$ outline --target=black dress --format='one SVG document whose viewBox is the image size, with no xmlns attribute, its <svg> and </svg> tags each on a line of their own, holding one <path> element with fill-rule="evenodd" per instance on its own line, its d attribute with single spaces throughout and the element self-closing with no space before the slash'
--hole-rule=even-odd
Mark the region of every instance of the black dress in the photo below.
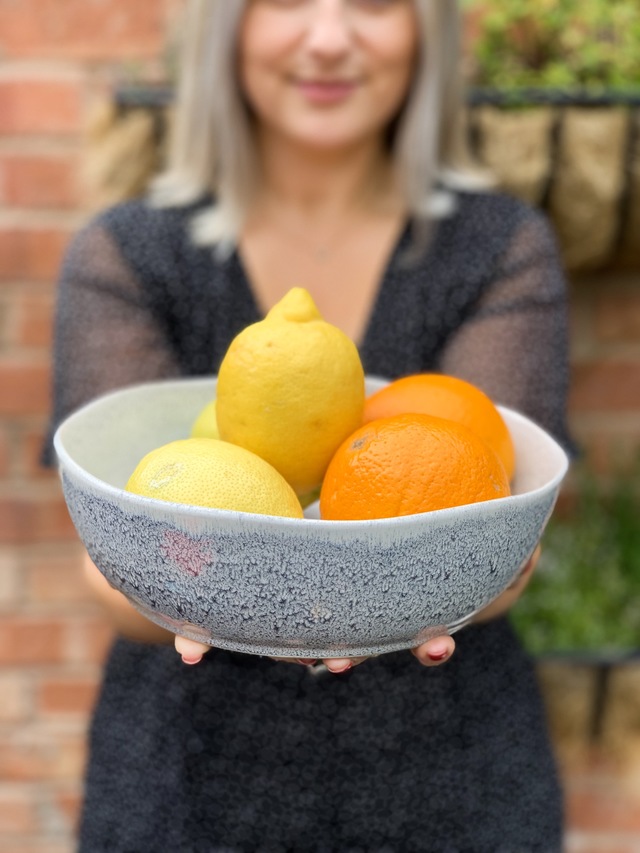
<svg viewBox="0 0 640 853">
<path fill-rule="evenodd" d="M 562 800 L 533 669 L 505 618 L 459 631 L 455 656 L 441 668 L 423 668 L 409 652 L 384 655 L 337 676 L 263 658 L 212 650 L 197 667 L 184 666 L 173 649 L 117 640 L 110 655 L 92 726 L 80 844 L 81 853 L 210 853 L 214 851 L 408 851 L 489 853 L 561 850 Z M 429 248 L 413 267 L 403 263 L 411 232 L 405 230 L 387 266 L 360 352 L 367 372 L 392 378 L 415 371 L 440 370 L 474 381 L 497 401 L 523 411 L 568 444 L 564 423 L 567 376 L 565 287 L 554 240 L 544 219 L 526 206 L 498 194 L 460 194 L 457 213 L 436 227 Z M 238 253 L 218 262 L 212 251 L 191 245 L 187 228 L 195 207 L 158 211 L 134 201 L 111 209 L 88 225 L 70 247 L 62 273 L 58 302 L 53 427 L 76 406 L 111 388 L 162 377 L 214 373 L 233 335 L 260 316 Z"/>
</svg>

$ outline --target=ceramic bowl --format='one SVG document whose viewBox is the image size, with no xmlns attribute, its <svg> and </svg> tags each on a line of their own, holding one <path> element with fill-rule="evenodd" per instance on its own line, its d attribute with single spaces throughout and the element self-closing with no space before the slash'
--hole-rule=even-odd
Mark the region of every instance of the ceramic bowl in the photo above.
<svg viewBox="0 0 640 853">
<path fill-rule="evenodd" d="M 215 396 L 215 378 L 168 380 L 131 387 L 98 398 L 66 419 L 56 432 L 55 444 L 66 503 L 81 540 L 105 577 L 146 617 L 176 633 L 226 649 L 262 655 L 316 657 L 371 655 L 412 647 L 437 634 L 454 632 L 505 589 L 534 550 L 550 515 L 569 462 L 563 450 L 545 431 L 521 414 L 501 408 L 514 439 L 517 462 L 511 497 L 394 519 L 337 522 L 318 519 L 317 505 L 308 508 L 305 519 L 288 519 L 186 506 L 132 495 L 123 488 L 138 461 L 151 449 L 188 435 L 192 423 L 204 405 Z M 387 383 L 382 379 L 367 378 L 368 394 Z"/>
</svg>

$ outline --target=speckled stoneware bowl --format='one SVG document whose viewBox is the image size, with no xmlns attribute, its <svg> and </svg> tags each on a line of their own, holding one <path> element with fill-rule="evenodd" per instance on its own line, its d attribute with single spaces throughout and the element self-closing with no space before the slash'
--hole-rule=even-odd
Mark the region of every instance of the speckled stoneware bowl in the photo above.
<svg viewBox="0 0 640 853">
<path fill-rule="evenodd" d="M 512 497 L 397 519 L 339 522 L 318 520 L 317 505 L 308 508 L 306 519 L 287 519 L 185 506 L 131 495 L 122 489 L 143 454 L 167 442 L 185 437 L 201 408 L 215 395 L 215 379 L 186 379 L 135 386 L 97 399 L 68 418 L 57 431 L 55 441 L 65 497 L 73 522 L 92 559 L 111 583 L 151 620 L 177 633 L 227 649 L 263 655 L 320 657 L 376 654 L 412 647 L 436 634 L 454 631 L 504 590 L 533 551 L 548 520 L 569 462 L 564 452 L 548 434 L 520 414 L 501 409 L 515 441 L 517 464 Z M 368 394 L 385 384 L 384 380 L 368 378 Z"/>
</svg>

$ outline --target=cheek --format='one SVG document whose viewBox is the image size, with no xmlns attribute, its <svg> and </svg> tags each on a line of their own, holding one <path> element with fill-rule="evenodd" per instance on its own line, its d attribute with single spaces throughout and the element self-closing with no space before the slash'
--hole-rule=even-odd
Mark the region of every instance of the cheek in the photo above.
<svg viewBox="0 0 640 853">
<path fill-rule="evenodd" d="M 286 58 L 295 39 L 295 35 L 287 26 L 283 26 L 281 19 L 277 19 L 259 7 L 250 6 L 243 19 L 239 34 L 237 68 L 237 72 L 241 87 L 250 104 L 268 97 L 275 83 L 275 75 Z"/>
<path fill-rule="evenodd" d="M 415 68 L 418 47 L 415 24 L 411 22 L 388 30 L 377 34 L 378 38 L 372 38 L 369 45 L 369 49 L 380 72 L 379 77 L 380 83 L 388 92 L 389 97 L 395 95 L 402 100 L 408 88 Z"/>
<path fill-rule="evenodd" d="M 414 64 L 411 58 L 403 57 L 390 57 L 378 78 L 377 84 L 373 88 L 372 93 L 381 111 L 388 115 L 398 110 L 405 101 L 413 78 Z"/>
</svg>

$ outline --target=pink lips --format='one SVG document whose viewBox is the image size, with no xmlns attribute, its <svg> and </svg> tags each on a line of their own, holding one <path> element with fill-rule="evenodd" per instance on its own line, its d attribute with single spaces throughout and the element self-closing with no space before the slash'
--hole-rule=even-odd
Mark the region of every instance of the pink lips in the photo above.
<svg viewBox="0 0 640 853">
<path fill-rule="evenodd" d="M 298 80 L 296 84 L 299 90 L 308 101 L 319 104 L 330 104 L 338 102 L 348 97 L 356 89 L 356 84 L 348 81 L 325 81 L 317 80 L 303 81 Z"/>
</svg>

